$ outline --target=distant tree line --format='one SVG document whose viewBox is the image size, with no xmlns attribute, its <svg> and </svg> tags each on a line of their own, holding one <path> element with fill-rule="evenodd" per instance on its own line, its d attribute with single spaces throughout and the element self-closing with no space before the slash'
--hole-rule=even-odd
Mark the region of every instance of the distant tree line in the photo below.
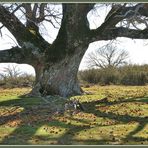
<svg viewBox="0 0 148 148">
<path fill-rule="evenodd" d="M 99 68 L 95 69 L 95 68 L 84 70 L 82 72 L 82 70 L 78 72 L 78 78 L 81 84 L 89 84 L 108 85 L 112 85 L 110 84 L 117 85 L 147 85 L 148 83 L 148 65 L 137 65 L 127 64 L 129 65 L 124 65 L 120 67 L 113 67 Z M 6 88 L 25 87 L 32 87 L 35 80 L 35 76 L 33 76 L 33 75 L 21 72 L 17 67 L 11 66 L 9 66 L 5 68 L 5 73 L 0 73 L 0 88 Z"/>
<path fill-rule="evenodd" d="M 20 69 L 16 66 L 12 65 L 10 66 L 10 65 L 8 66 L 3 68 L 3 70 L 0 70 L 3 72 L 0 72 L 0 88 L 8 88 L 23 87 L 32 87 L 35 79 L 35 78 L 36 77 L 31 74 L 25 73 L 20 71 Z"/>
<path fill-rule="evenodd" d="M 136 65 L 128 64 L 130 65 L 126 65 L 119 67 L 112 67 L 102 68 L 94 69 L 94 68 L 86 70 L 80 71 L 79 71 L 78 75 L 79 79 L 81 82 L 85 82 L 95 84 L 104 85 L 108 85 L 112 84 L 117 85 L 144 85 L 148 84 L 148 65 Z"/>
</svg>

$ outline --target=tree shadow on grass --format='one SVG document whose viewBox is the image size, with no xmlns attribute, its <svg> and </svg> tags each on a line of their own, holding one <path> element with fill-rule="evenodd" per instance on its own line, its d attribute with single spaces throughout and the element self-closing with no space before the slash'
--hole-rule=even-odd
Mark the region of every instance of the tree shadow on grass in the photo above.
<svg viewBox="0 0 148 148">
<path fill-rule="evenodd" d="M 132 102 L 132 103 L 136 102 L 143 103 L 147 103 L 148 105 L 148 97 L 141 97 L 143 98 L 137 97 L 138 98 L 134 97 L 136 98 L 130 98 L 119 100 L 118 100 L 111 102 L 106 101 L 106 98 L 102 99 L 103 100 L 98 100 L 97 103 L 105 103 L 101 105 L 104 106 L 102 105 L 106 106 L 117 105 L 123 103 L 128 103 Z"/>
<path fill-rule="evenodd" d="M 138 142 L 140 140 L 142 145 L 144 141 L 148 142 L 148 138 L 136 137 L 133 136 L 143 130 L 148 123 L 148 118 L 147 116 L 143 117 L 135 116 L 131 116 L 127 114 L 122 115 L 113 113 L 111 112 L 103 112 L 98 109 L 96 109 L 96 105 L 102 103 L 101 107 L 102 106 L 110 106 L 119 104 L 124 103 L 139 102 L 148 104 L 148 98 L 144 97 L 146 98 L 130 98 L 125 100 L 121 100 L 113 102 L 108 102 L 107 103 L 106 98 L 103 100 L 99 100 L 91 102 L 84 102 L 83 104 L 85 108 L 88 108 L 88 110 L 85 110 L 85 112 L 94 114 L 95 115 L 98 117 L 102 117 L 118 121 L 126 124 L 134 121 L 138 123 L 138 125 L 133 131 L 129 132 L 123 140 L 125 142 L 129 142 L 130 140 Z"/>
<path fill-rule="evenodd" d="M 22 98 L 13 100 L 6 101 L 2 101 L 0 105 L 2 106 L 0 107 L 5 107 L 10 108 L 8 107 L 13 107 L 13 111 L 12 113 L 12 109 L 0 116 L 0 124 L 1 128 L 5 129 L 5 127 L 8 128 L 8 127 L 14 129 L 10 132 L 4 136 L 1 142 L 1 144 L 6 144 L 4 145 L 10 144 L 15 145 L 22 144 L 26 144 L 26 145 L 34 143 L 37 144 L 69 144 L 70 141 L 70 144 L 74 133 L 73 131 L 77 131 L 82 130 L 86 128 L 86 126 L 79 126 L 71 125 L 65 122 L 62 122 L 55 119 L 53 121 L 52 118 L 54 115 L 54 113 L 50 106 L 45 103 L 41 103 L 41 102 L 36 100 L 34 101 L 39 102 L 35 104 L 37 105 L 33 105 L 32 101 L 34 102 L 33 98 Z M 46 126 L 50 127 L 54 126 L 62 128 L 66 128 L 67 130 L 65 134 L 58 137 L 56 137 L 56 132 L 52 131 L 48 129 L 44 129 L 45 127 Z M 76 122 L 82 122 L 80 123 L 85 124 L 88 123 L 84 120 L 82 119 L 76 120 L 78 119 L 72 119 L 71 115 L 70 117 L 68 117 L 69 120 L 73 120 Z M 37 132 L 41 127 L 44 133 L 43 136 L 36 135 Z M 16 112 L 16 111 L 19 106 L 24 109 L 20 112 Z M 54 135 L 51 134 L 51 132 L 54 132 Z M 68 137 L 69 141 L 66 141 Z M 53 137 L 50 136 L 52 135 Z"/>
<path fill-rule="evenodd" d="M 6 125 L 7 129 L 9 127 L 13 129 L 14 129 L 10 134 L 5 136 L 2 141 L 1 144 L 29 144 L 28 142 L 30 139 L 36 132 L 41 125 L 40 122 L 41 118 L 39 118 L 38 112 L 39 114 L 41 110 L 41 103 L 39 98 L 20 98 L 18 99 L 6 101 L 1 102 L 0 105 L 2 107 L 9 107 L 13 108 L 13 112 L 12 109 L 11 109 L 7 111 L 2 115 L 0 117 L 0 126 L 4 128 L 5 128 Z M 47 107 L 49 108 L 50 107 L 43 103 L 42 104 L 43 107 L 42 110 L 47 109 L 46 114 L 45 114 L 42 116 L 47 117 L 47 113 L 51 112 L 50 111 L 50 108 L 48 112 Z M 19 107 L 23 108 L 23 110 L 17 112 L 17 108 L 19 108 Z M 45 120 L 47 118 L 43 119 Z"/>
<path fill-rule="evenodd" d="M 142 145 L 144 141 L 145 143 L 145 141 L 148 142 L 148 138 L 138 137 L 133 136 L 135 135 L 144 129 L 148 122 L 148 120 L 144 121 L 146 122 L 142 122 L 142 121 L 138 123 L 138 124 L 137 128 L 136 128 L 127 135 L 126 138 L 123 139 L 124 142 L 126 142 L 130 140 L 132 141 L 141 142 Z"/>
<path fill-rule="evenodd" d="M 36 105 L 36 107 L 30 100 L 29 105 L 26 101 L 26 99 L 34 99 L 32 98 L 21 98 L 23 99 L 18 99 L 14 100 L 6 101 L 1 102 L 1 106 L 19 106 L 24 108 L 23 112 L 18 112 L 6 115 L 1 115 L 0 120 L 0 125 L 3 126 L 7 123 L 10 123 L 21 119 L 21 122 L 17 123 L 12 126 L 12 124 L 10 124 L 14 129 L 10 134 L 5 136 L 2 141 L 1 144 L 11 144 L 15 145 L 22 144 L 26 144 L 26 145 L 34 143 L 37 144 L 57 144 L 61 145 L 82 144 L 104 144 L 112 142 L 115 140 L 109 139 L 104 138 L 106 137 L 102 137 L 102 139 L 91 139 L 91 134 L 89 138 L 90 139 L 75 139 L 75 136 L 80 134 L 81 131 L 85 131 L 90 129 L 91 128 L 83 118 L 78 120 L 77 122 L 81 122 L 81 125 L 77 125 L 69 124 L 65 122 L 62 122 L 56 119 L 52 121 L 52 116 L 54 116 L 52 111 L 48 105 L 40 102 L 42 100 L 36 101 L 35 99 Z M 85 102 L 81 104 L 85 107 L 85 109 L 84 113 L 94 114 L 95 116 L 99 117 L 103 117 L 109 119 L 115 120 L 126 124 L 132 121 L 137 122 L 138 124 L 139 125 L 124 138 L 123 139 L 123 143 L 129 141 L 129 140 L 136 141 L 147 141 L 148 139 L 148 138 L 142 138 L 134 137 L 134 135 L 143 130 L 146 125 L 148 122 L 148 118 L 144 117 L 135 117 L 128 115 L 123 115 L 117 114 L 110 112 L 106 113 L 101 111 L 96 108 L 96 104 L 97 105 L 102 103 L 102 106 L 106 105 L 111 105 L 119 104 L 125 102 L 125 101 L 112 102 L 112 104 L 108 102 L 103 102 L 103 103 L 98 100 L 99 101 Z M 64 128 L 68 129 L 64 132 L 66 133 L 61 134 L 58 136 L 56 136 L 56 131 L 52 136 L 51 131 L 52 130 L 46 129 L 42 129 L 47 131 L 46 132 L 46 133 L 42 135 L 36 135 L 35 137 L 36 132 L 45 125 L 49 127 L 55 126 L 59 128 Z M 133 99 L 126 100 L 126 102 L 136 102 L 138 98 L 131 98 Z M 70 117 L 67 119 L 77 121 L 77 120 L 72 117 Z M 146 102 L 147 102 L 147 98 L 143 99 L 139 101 Z M 100 127 L 103 125 L 96 125 Z"/>
</svg>

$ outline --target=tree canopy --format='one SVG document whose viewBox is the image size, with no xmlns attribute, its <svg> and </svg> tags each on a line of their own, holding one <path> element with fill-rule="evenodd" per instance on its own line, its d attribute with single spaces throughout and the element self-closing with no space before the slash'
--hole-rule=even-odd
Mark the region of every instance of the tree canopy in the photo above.
<svg viewBox="0 0 148 148">
<path fill-rule="evenodd" d="M 36 82 L 34 88 L 32 92 L 36 95 L 40 95 L 57 94 L 63 96 L 67 96 L 81 93 L 81 90 L 78 84 L 76 77 L 79 65 L 84 54 L 87 49 L 89 44 L 95 41 L 108 40 L 112 40 L 118 37 L 124 37 L 138 39 L 148 39 L 148 29 L 147 25 L 148 9 L 148 4 L 144 3 L 133 4 L 121 3 L 117 3 L 107 4 L 110 8 L 109 12 L 105 17 L 103 23 L 95 29 L 90 29 L 89 22 L 87 16 L 90 11 L 99 10 L 103 4 L 87 3 L 63 3 L 62 5 L 58 4 L 42 3 L 33 3 L 35 4 L 27 3 L 13 3 L 11 4 L 0 4 L 0 23 L 2 24 L 1 29 L 3 26 L 8 29 L 15 38 L 17 40 L 18 46 L 12 47 L 11 49 L 1 50 L 0 53 L 0 62 L 2 63 L 6 62 L 19 63 L 25 63 L 31 65 L 35 68 L 36 76 Z M 45 22 L 48 22 L 56 28 L 60 28 L 57 36 L 53 43 L 47 42 L 43 37 L 39 28 L 40 23 L 41 24 Z M 142 27 L 138 27 L 142 24 Z"/>
</svg>

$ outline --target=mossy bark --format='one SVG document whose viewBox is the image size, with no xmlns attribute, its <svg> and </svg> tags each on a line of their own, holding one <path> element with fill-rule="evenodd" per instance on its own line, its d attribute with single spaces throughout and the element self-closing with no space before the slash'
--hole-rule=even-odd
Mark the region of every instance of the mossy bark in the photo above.
<svg viewBox="0 0 148 148">
<path fill-rule="evenodd" d="M 63 59 L 53 64 L 49 63 L 44 63 L 44 65 L 38 65 L 35 67 L 36 75 L 36 79 L 34 87 L 32 90 L 31 95 L 36 96 L 56 95 L 59 95 L 64 97 L 76 95 L 80 95 L 82 93 L 82 89 L 80 88 L 79 83 L 77 78 L 77 74 L 80 63 L 85 51 L 85 50 L 80 49 L 82 50 L 78 50 L 72 55 L 67 56 Z M 83 48 L 84 49 L 88 47 L 85 47 L 81 46 L 77 49 Z"/>
</svg>

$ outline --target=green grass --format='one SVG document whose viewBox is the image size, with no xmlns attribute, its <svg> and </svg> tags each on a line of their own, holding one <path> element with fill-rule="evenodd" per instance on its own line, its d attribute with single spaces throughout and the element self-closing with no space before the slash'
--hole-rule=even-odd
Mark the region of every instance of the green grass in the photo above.
<svg viewBox="0 0 148 148">
<path fill-rule="evenodd" d="M 29 91 L 29 89 L 0 89 L 0 144 L 12 145 L 25 144 L 41 144 L 72 145 L 90 144 L 94 145 L 111 145 L 118 144 L 125 145 L 130 144 L 139 145 L 147 145 L 148 143 L 148 86 L 130 86 L 126 87 L 122 86 L 92 86 L 88 88 L 82 88 L 86 91 L 91 92 L 91 95 L 75 96 L 69 99 L 78 98 L 86 110 L 82 111 L 77 112 L 79 113 L 71 114 L 67 112 L 63 114 L 56 114 L 56 108 L 62 108 L 66 100 L 54 96 L 49 104 L 45 102 L 40 98 L 26 98 L 21 96 Z"/>
</svg>

